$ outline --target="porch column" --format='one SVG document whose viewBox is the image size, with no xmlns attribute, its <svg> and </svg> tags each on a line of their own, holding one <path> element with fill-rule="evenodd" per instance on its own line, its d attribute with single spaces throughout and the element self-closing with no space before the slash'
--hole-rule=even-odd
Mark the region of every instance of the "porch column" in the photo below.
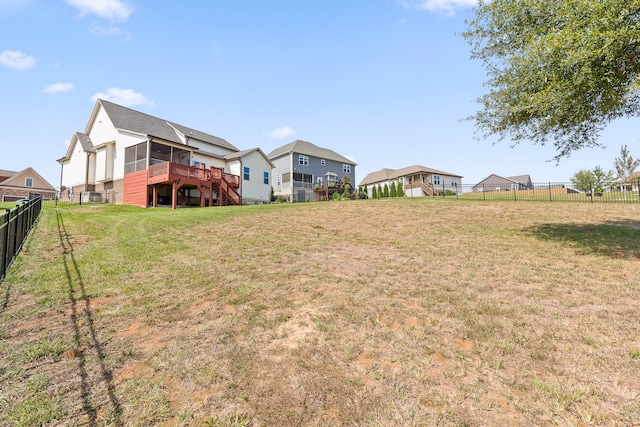
<svg viewBox="0 0 640 427">
<path fill-rule="evenodd" d="M 158 189 L 157 185 L 154 185 L 153 188 L 153 192 L 152 207 L 157 207 L 157 197 Z"/>
<path fill-rule="evenodd" d="M 176 209 L 177 205 L 177 199 L 178 191 L 182 186 L 182 182 L 181 184 L 179 179 L 173 181 L 172 190 L 172 209 Z"/>
</svg>

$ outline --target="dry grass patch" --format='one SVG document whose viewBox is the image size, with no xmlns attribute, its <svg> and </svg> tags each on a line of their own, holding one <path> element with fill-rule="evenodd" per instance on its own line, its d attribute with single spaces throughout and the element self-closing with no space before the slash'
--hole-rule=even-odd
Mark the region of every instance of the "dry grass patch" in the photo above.
<svg viewBox="0 0 640 427">
<path fill-rule="evenodd" d="M 46 210 L 33 238 L 5 281 L 0 341 L 0 423 L 20 424 L 19 410 L 30 404 L 27 398 L 8 398 L 16 387 L 26 387 L 36 377 L 39 389 L 59 398 L 47 415 L 53 424 L 261 426 L 280 425 L 631 425 L 640 423 L 640 330 L 637 298 L 640 287 L 640 207 L 625 205 L 590 205 L 405 199 L 168 211 L 116 207 Z"/>
</svg>

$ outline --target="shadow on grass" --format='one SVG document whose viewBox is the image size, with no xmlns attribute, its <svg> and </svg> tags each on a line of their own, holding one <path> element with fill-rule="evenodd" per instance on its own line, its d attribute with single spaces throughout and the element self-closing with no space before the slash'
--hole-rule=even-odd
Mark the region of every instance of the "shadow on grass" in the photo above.
<svg viewBox="0 0 640 427">
<path fill-rule="evenodd" d="M 117 426 L 122 426 L 121 417 L 121 406 L 116 396 L 112 372 L 106 365 L 104 361 L 105 357 L 103 347 L 97 336 L 90 306 L 90 299 L 87 295 L 81 274 L 73 252 L 74 249 L 64 224 L 61 212 L 58 209 L 56 213 L 60 244 L 64 252 L 63 261 L 68 284 L 68 292 L 71 305 L 71 319 L 73 328 L 75 345 L 77 349 L 78 367 L 81 383 L 82 407 L 89 419 L 89 426 L 97 426 L 97 409 L 91 401 L 91 387 L 86 369 L 87 359 L 82 348 L 83 334 L 81 327 L 86 324 L 90 340 L 90 345 L 97 354 L 97 360 L 100 366 L 101 379 L 105 384 L 113 412 L 112 422 Z"/>
<path fill-rule="evenodd" d="M 604 223 L 594 224 L 577 224 L 573 223 L 561 224 L 543 224 L 528 228 L 526 231 L 532 235 L 543 240 L 556 241 L 571 246 L 580 254 L 591 254 L 616 258 L 631 258 L 640 259 L 640 221 L 609 221 Z"/>
</svg>

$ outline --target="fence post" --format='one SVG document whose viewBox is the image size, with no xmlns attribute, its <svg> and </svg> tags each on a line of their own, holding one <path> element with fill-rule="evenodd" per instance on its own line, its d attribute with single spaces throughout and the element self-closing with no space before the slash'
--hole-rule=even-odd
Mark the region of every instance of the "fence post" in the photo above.
<svg viewBox="0 0 640 427">
<path fill-rule="evenodd" d="M 512 186 L 513 190 L 512 189 L 514 197 L 514 201 L 517 201 L 517 197 L 516 188 Z"/>
<path fill-rule="evenodd" d="M 550 202 L 552 202 L 552 197 L 551 182 L 549 182 L 548 185 L 549 192 Z"/>
<path fill-rule="evenodd" d="M 591 203 L 593 203 L 593 186 L 591 182 L 590 183 L 590 193 L 589 191 L 590 199 Z"/>
</svg>

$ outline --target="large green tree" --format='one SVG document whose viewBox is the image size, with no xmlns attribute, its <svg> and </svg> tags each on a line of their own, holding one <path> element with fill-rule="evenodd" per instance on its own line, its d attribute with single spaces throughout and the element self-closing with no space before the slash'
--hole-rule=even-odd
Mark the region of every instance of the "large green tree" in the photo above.
<svg viewBox="0 0 640 427">
<path fill-rule="evenodd" d="M 472 58 L 482 60 L 488 74 L 487 93 L 479 99 L 482 108 L 470 118 L 477 125 L 478 137 L 497 136 L 499 140 L 508 138 L 515 143 L 527 141 L 542 145 L 553 143 L 557 160 L 580 148 L 597 146 L 600 131 L 611 121 L 623 116 L 630 117 L 640 114 L 639 76 L 640 68 L 640 0 L 500 0 L 486 1 L 480 0 L 474 17 L 467 21 L 468 29 L 463 35 L 471 45 Z"/>
</svg>

